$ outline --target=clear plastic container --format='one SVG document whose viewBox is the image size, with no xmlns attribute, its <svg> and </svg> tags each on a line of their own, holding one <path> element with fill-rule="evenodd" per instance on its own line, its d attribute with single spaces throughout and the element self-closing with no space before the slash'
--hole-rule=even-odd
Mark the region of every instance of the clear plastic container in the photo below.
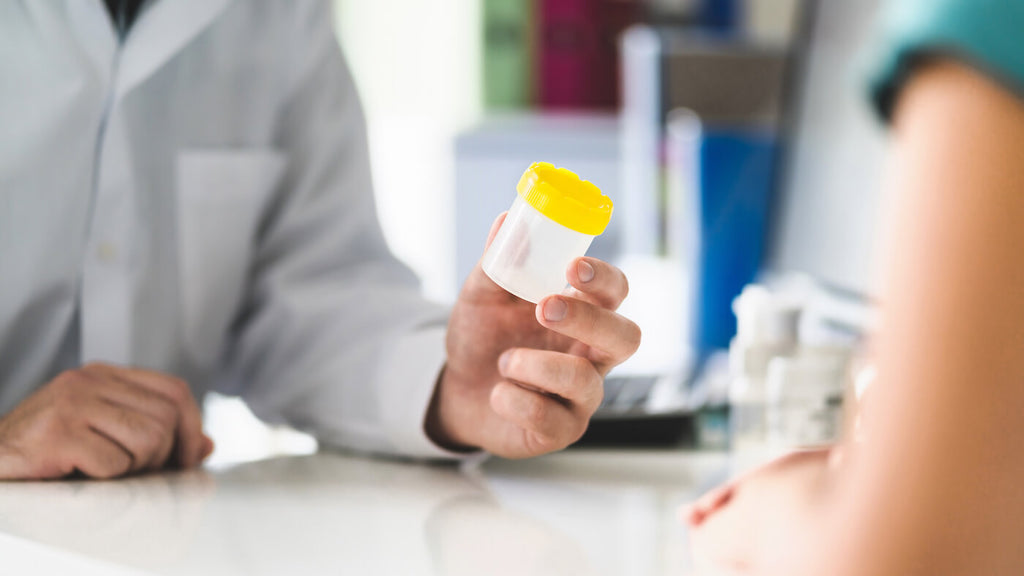
<svg viewBox="0 0 1024 576">
<path fill-rule="evenodd" d="M 769 365 L 775 358 L 792 356 L 799 345 L 798 332 L 802 306 L 786 296 L 775 294 L 762 285 L 748 285 L 734 301 L 733 309 L 737 319 L 737 333 L 730 346 L 730 370 L 732 378 L 729 389 L 731 442 L 734 452 L 764 453 L 769 445 L 767 421 L 768 396 L 766 382 Z"/>
<path fill-rule="evenodd" d="M 483 258 L 482 270 L 498 285 L 519 298 L 535 303 L 550 294 L 562 292 L 567 284 L 566 271 L 573 259 L 584 255 L 595 237 L 603 233 L 610 219 L 613 206 L 611 200 L 592 184 L 581 179 L 569 170 L 546 163 L 534 163 L 524 174 L 517 187 L 518 194 L 504 222 Z"/>
<path fill-rule="evenodd" d="M 769 365 L 766 385 L 768 398 L 767 425 L 769 440 L 774 450 L 781 452 L 830 444 L 838 439 L 842 425 L 842 403 L 848 370 L 850 349 L 838 347 L 803 347 L 798 355 L 788 358 L 774 358 Z"/>
</svg>

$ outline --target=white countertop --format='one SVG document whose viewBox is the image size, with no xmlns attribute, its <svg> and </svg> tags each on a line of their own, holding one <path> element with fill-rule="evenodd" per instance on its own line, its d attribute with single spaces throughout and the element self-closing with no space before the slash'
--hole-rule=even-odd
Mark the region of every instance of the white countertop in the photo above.
<svg viewBox="0 0 1024 576">
<path fill-rule="evenodd" d="M 270 459 L 104 482 L 90 481 L 0 483 L 0 573 L 93 575 L 144 574 L 178 575 L 347 574 L 429 575 L 534 574 L 636 575 L 687 574 L 690 569 L 685 530 L 678 522 L 677 508 L 727 476 L 727 456 L 715 453 L 595 451 L 577 450 L 526 461 L 490 460 L 476 470 L 406 463 L 327 453 Z"/>
</svg>

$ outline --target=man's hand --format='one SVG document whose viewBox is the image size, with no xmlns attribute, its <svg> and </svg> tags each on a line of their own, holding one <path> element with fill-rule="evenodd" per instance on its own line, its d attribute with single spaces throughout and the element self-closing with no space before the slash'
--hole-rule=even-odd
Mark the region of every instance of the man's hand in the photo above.
<svg viewBox="0 0 1024 576">
<path fill-rule="evenodd" d="M 0 479 L 47 479 L 63 477 L 76 472 L 95 478 L 109 478 L 176 465 L 185 468 L 196 466 L 212 452 L 213 442 L 203 434 L 199 409 L 187 385 L 177 378 L 156 372 L 98 364 L 89 365 L 63 373 L 24 401 L 0 420 Z"/>
<path fill-rule="evenodd" d="M 792 453 L 775 460 L 723 486 L 713 490 L 682 511 L 683 521 L 689 526 L 691 547 L 698 564 L 714 569 L 714 573 L 742 574 L 787 573 L 782 568 L 807 551 L 801 544 L 803 536 L 815 530 L 814 503 L 821 492 L 830 464 L 838 462 L 838 449 L 818 449 Z"/>
<path fill-rule="evenodd" d="M 477 265 L 465 284 L 450 318 L 447 341 L 448 362 L 441 378 L 427 418 L 426 427 L 429 436 L 440 445 L 455 449 L 481 448 L 499 456 L 514 458 L 531 457 L 563 448 L 579 439 L 603 397 L 603 375 L 634 353 L 640 342 L 640 330 L 634 323 L 614 312 L 629 292 L 626 278 L 619 269 L 594 258 L 579 258 L 570 264 L 566 274 L 572 288 L 565 294 L 548 296 L 535 305 L 513 296 L 495 284 Z M 504 214 L 493 224 L 488 241 L 489 245 L 503 221 Z"/>
</svg>

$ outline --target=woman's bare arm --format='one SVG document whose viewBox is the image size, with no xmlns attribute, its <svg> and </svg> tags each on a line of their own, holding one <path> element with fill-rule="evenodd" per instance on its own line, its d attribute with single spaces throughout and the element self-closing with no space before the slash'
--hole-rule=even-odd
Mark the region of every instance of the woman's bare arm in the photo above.
<svg viewBox="0 0 1024 576">
<path fill-rule="evenodd" d="M 816 550 L 823 551 L 816 572 L 860 576 L 1024 574 L 1024 105 L 1010 91 L 975 70 L 952 61 L 936 61 L 917 72 L 903 91 L 896 111 L 889 235 L 884 247 L 884 319 L 878 348 L 879 376 L 867 421 L 868 438 L 862 447 L 848 447 L 852 455 L 838 471 L 828 518 L 832 524 Z"/>
<path fill-rule="evenodd" d="M 687 516 L 697 557 L 744 574 L 871 576 L 1024 574 L 1024 106 L 1013 94 L 985 76 L 954 61 L 936 61 L 917 72 L 902 93 L 896 113 L 892 166 L 895 178 L 887 195 L 889 232 L 884 252 L 883 327 L 875 348 L 880 374 L 862 418 L 867 439 L 856 445 L 847 440 L 830 467 L 823 456 L 776 462 L 695 504 Z"/>
</svg>

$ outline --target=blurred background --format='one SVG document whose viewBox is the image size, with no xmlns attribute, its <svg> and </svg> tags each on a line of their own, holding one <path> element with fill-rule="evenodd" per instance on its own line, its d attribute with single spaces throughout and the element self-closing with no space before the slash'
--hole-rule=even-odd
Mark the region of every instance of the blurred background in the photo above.
<svg viewBox="0 0 1024 576">
<path fill-rule="evenodd" d="M 492 219 L 511 204 L 519 176 L 535 160 L 569 168 L 599 186 L 616 204 L 611 226 L 593 245 L 589 254 L 616 263 L 630 276 L 631 294 L 621 310 L 644 329 L 644 342 L 636 356 L 607 378 L 606 400 L 582 444 L 739 446 L 747 436 L 757 446 L 806 444 L 827 440 L 841 429 L 842 400 L 854 379 L 860 343 L 873 322 L 873 250 L 885 144 L 882 128 L 869 114 L 864 86 L 877 0 L 435 0 L 335 0 L 336 30 L 365 107 L 379 216 L 391 249 L 420 275 L 427 297 L 449 304 L 480 255 Z M 239 430 L 239 421 L 220 419 L 225 430 Z M 295 436 L 293 445 L 312 449 L 311 440 Z"/>
<path fill-rule="evenodd" d="M 580 160 L 602 162 L 614 156 L 619 147 L 616 121 L 623 102 L 620 73 L 621 35 L 631 25 L 645 24 L 683 33 L 702 31 L 740 42 L 762 42 L 770 51 L 781 52 L 793 39 L 800 0 L 438 0 L 428 3 L 409 0 L 336 0 L 337 34 L 361 93 L 370 129 L 373 167 L 381 220 L 393 250 L 419 273 L 429 297 L 452 302 L 466 270 L 457 257 L 456 194 L 456 174 L 473 155 L 490 154 L 493 160 L 531 158 L 546 151 L 565 156 L 590 143 L 595 157 Z M 503 210 L 510 203 L 518 177 L 528 164 L 519 164 L 508 179 L 509 172 L 493 174 L 485 189 L 472 192 L 498 197 Z M 608 192 L 617 192 L 620 184 L 605 174 L 584 174 Z M 476 258 L 482 250 L 483 236 L 466 250 Z M 493 215 L 485 215 L 474 229 L 488 230 Z M 636 88 L 658 94 L 664 87 L 653 85 Z"/>
</svg>

